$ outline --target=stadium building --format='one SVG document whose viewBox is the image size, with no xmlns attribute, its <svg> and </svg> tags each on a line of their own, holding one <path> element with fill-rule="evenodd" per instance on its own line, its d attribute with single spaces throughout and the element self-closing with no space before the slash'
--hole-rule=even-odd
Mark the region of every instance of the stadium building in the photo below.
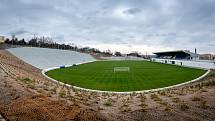
<svg viewBox="0 0 215 121">
<path fill-rule="evenodd" d="M 168 59 L 183 60 L 198 60 L 199 58 L 199 54 L 196 53 L 196 51 L 195 49 L 195 53 L 193 53 L 188 50 L 175 50 L 177 51 L 172 51 L 158 52 L 154 52 L 154 53 L 156 56 L 156 58 L 163 59 Z"/>
<path fill-rule="evenodd" d="M 0 43 L 4 43 L 5 39 L 4 41 L 5 37 L 4 36 L 0 36 Z"/>
<path fill-rule="evenodd" d="M 201 54 L 199 58 L 201 60 L 214 60 L 214 55 L 212 54 Z"/>
</svg>

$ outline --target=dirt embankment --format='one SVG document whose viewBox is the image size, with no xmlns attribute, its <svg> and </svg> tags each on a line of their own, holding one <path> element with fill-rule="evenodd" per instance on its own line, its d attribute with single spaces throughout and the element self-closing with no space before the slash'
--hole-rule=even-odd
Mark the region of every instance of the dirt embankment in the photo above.
<svg viewBox="0 0 215 121">
<path fill-rule="evenodd" d="M 207 77 L 200 81 L 188 85 L 173 89 L 152 93 L 135 94 L 135 93 L 128 95 L 106 94 L 87 92 L 70 88 L 53 83 L 42 76 L 41 72 L 42 71 L 30 65 L 25 63 L 8 52 L 4 50 L 0 50 L 0 112 L 7 120 L 18 121 L 27 121 L 31 120 L 36 121 L 40 120 L 57 121 L 74 120 L 97 121 L 101 120 L 126 121 L 140 121 L 145 120 L 152 121 L 156 120 L 192 121 L 211 121 L 215 120 L 215 71 L 212 71 Z"/>
<path fill-rule="evenodd" d="M 108 60 L 103 58 L 102 57 L 104 56 L 97 54 L 90 54 L 94 59 L 99 60 Z"/>
<path fill-rule="evenodd" d="M 49 99 L 45 96 L 39 95 L 35 95 L 37 96 L 24 97 L 26 98 L 19 99 L 10 104 L 8 109 L 4 112 L 4 115 L 11 120 L 18 120 L 22 121 L 26 120 L 26 121 L 30 119 L 32 121 L 42 121 L 40 120 L 49 121 L 58 121 L 75 120 L 73 121 L 82 120 L 90 120 L 99 121 L 105 120 L 105 118 L 101 116 L 96 112 L 92 110 L 86 109 L 85 110 L 80 107 L 81 106 L 75 105 L 66 105 L 66 103 L 65 102 L 55 101 Z"/>
<path fill-rule="evenodd" d="M 107 119 L 95 111 L 84 108 L 76 104 L 68 104 L 67 102 L 59 101 L 49 97 L 43 93 L 42 94 L 28 84 L 30 80 L 38 81 L 37 83 L 43 83 L 47 81 L 41 74 L 41 70 L 35 68 L 30 65 L 25 63 L 12 55 L 8 52 L 4 50 L 0 50 L 0 112 L 6 120 L 19 121 L 30 121 L 28 120 L 36 121 L 40 120 L 49 121 L 60 120 L 58 121 L 73 120 L 89 120 L 96 121 L 103 120 Z"/>
</svg>

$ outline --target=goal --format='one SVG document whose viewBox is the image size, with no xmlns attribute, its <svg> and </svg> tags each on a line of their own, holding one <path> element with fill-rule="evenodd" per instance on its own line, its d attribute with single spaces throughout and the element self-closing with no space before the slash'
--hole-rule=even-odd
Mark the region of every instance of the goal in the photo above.
<svg viewBox="0 0 215 121">
<path fill-rule="evenodd" d="M 114 67 L 114 73 L 117 72 L 129 72 L 130 70 L 130 68 L 128 67 Z"/>
</svg>

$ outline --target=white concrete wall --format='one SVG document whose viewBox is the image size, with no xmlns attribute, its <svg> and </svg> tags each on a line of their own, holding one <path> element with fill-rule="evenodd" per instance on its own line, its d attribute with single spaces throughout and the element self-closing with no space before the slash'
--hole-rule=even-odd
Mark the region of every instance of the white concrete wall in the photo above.
<svg viewBox="0 0 215 121">
<path fill-rule="evenodd" d="M 152 58 L 152 60 L 156 62 L 165 63 L 166 60 L 168 64 L 172 64 L 172 60 L 173 62 L 174 60 L 176 65 L 181 65 L 181 61 L 183 66 L 192 67 L 198 68 L 209 69 L 215 69 L 215 61 L 211 61 L 199 60 L 180 60 L 164 59 Z"/>
<path fill-rule="evenodd" d="M 36 67 L 41 69 L 45 69 L 49 68 L 56 67 L 64 65 L 71 65 L 73 64 L 87 62 L 96 60 L 91 56 L 92 55 L 77 52 L 68 50 L 51 49 L 45 48 L 27 47 L 22 47 L 18 48 L 11 48 L 7 50 L 24 61 Z"/>
<path fill-rule="evenodd" d="M 110 57 L 101 57 L 101 58 L 109 60 L 146 60 L 146 59 L 138 57 L 130 56 L 122 57 L 124 56 L 120 57 L 117 57 L 114 56 Z"/>
</svg>

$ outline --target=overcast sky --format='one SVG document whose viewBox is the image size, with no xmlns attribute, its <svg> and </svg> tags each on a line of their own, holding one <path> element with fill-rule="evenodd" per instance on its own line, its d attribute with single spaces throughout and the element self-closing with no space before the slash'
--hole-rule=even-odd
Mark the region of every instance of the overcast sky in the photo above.
<svg viewBox="0 0 215 121">
<path fill-rule="evenodd" d="M 9 37 L 13 34 L 20 38 L 29 38 L 36 34 L 39 36 L 48 36 L 59 42 L 72 43 L 85 46 L 95 47 L 99 49 L 125 52 L 138 51 L 144 54 L 147 52 L 150 53 L 157 51 L 187 49 L 193 51 L 195 47 L 199 53 L 215 53 L 215 0 L 0 0 L 0 34 Z"/>
</svg>

